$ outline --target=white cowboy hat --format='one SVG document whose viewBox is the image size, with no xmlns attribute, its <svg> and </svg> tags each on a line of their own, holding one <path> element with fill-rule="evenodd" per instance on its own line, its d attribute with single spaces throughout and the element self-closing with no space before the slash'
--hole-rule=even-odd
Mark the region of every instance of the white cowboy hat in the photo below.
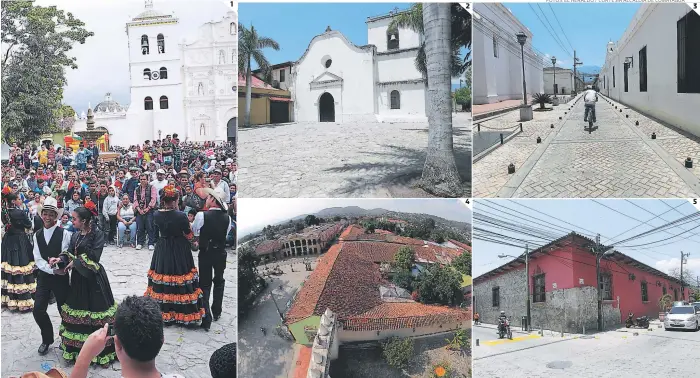
<svg viewBox="0 0 700 378">
<path fill-rule="evenodd" d="M 224 211 L 228 211 L 228 207 L 224 200 L 224 198 L 225 194 L 221 188 L 217 187 L 216 189 L 206 188 L 205 191 L 207 194 L 213 196 L 219 204 Z"/>
<path fill-rule="evenodd" d="M 44 201 L 42 211 L 46 211 L 46 210 L 55 212 L 57 216 L 59 215 L 59 211 L 57 207 L 57 202 L 55 198 L 51 197 L 47 197 Z"/>
</svg>

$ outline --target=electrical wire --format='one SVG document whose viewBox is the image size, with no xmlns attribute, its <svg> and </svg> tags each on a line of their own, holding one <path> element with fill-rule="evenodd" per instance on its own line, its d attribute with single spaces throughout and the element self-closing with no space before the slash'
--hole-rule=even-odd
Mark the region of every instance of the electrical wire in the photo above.
<svg viewBox="0 0 700 378">
<path fill-rule="evenodd" d="M 554 16 L 557 23 L 562 31 L 562 33 L 564 36 L 566 40 L 569 45 L 570 48 L 571 46 L 572 51 L 575 50 L 569 40 L 563 28 L 560 23 L 556 14 L 552 6 L 548 2 L 548 5 L 551 11 Z"/>
</svg>

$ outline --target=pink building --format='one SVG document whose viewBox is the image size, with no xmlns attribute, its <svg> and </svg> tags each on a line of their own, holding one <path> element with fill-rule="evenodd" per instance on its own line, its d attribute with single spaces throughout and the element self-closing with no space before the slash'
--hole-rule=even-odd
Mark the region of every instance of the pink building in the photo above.
<svg viewBox="0 0 700 378">
<path fill-rule="evenodd" d="M 591 248 L 596 244 L 593 240 L 576 233 L 572 233 L 530 252 L 528 278 L 530 282 L 531 316 L 531 327 L 578 333 L 587 330 L 597 330 L 596 257 Z M 613 328 L 620 325 L 631 311 L 636 317 L 644 315 L 657 319 L 660 309 L 658 303 L 662 295 L 668 293 L 675 300 L 688 299 L 688 287 L 682 294 L 680 281 L 663 273 L 620 252 L 614 251 L 612 255 L 604 257 L 601 261 L 601 288 L 603 296 L 603 328 Z M 484 322 L 493 323 L 502 309 L 520 325 L 521 317 L 526 315 L 527 288 L 524 257 L 505 264 L 474 279 L 474 308 Z"/>
</svg>

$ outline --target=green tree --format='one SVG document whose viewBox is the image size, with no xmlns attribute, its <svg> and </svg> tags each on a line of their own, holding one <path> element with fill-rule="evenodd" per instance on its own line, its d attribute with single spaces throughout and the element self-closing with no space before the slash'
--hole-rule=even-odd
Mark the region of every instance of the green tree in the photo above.
<svg viewBox="0 0 700 378">
<path fill-rule="evenodd" d="M 259 36 L 255 28 L 251 25 L 250 29 L 245 28 L 242 24 L 239 24 L 239 37 L 238 58 L 239 72 L 245 73 L 246 85 L 245 115 L 244 122 L 244 126 L 250 127 L 250 116 L 252 96 L 252 66 L 253 60 L 265 76 L 270 72 L 270 65 L 266 57 L 264 56 L 263 49 L 268 48 L 275 50 L 280 50 L 279 44 L 274 40 L 267 37 Z"/>
<path fill-rule="evenodd" d="M 461 273 L 466 275 L 471 276 L 471 254 L 467 252 L 464 252 L 452 261 L 452 265 Z"/>
<path fill-rule="evenodd" d="M 463 87 L 458 89 L 455 91 L 455 99 L 457 104 L 462 106 L 471 104 L 471 96 L 470 89 L 467 87 Z"/>
<path fill-rule="evenodd" d="M 418 277 L 418 290 L 420 302 L 428 304 L 436 303 L 451 306 L 455 306 L 461 303 L 463 296 L 461 290 L 461 274 L 448 267 L 442 267 L 436 264 L 422 272 Z"/>
<path fill-rule="evenodd" d="M 311 226 L 320 224 L 320 221 L 316 216 L 312 215 L 307 215 L 304 221 L 307 226 Z"/>
<path fill-rule="evenodd" d="M 30 1 L 7 1 L 1 3 L 1 24 L 2 54 L 0 58 L 2 66 L 2 104 L 1 109 L 3 142 L 25 142 L 37 140 L 41 134 L 57 131 L 61 114 L 63 88 L 66 83 L 65 68 L 77 69 L 76 58 L 68 54 L 75 43 L 85 44 L 86 39 L 95 34 L 84 29 L 84 23 L 70 13 L 59 9 L 55 6 L 36 6 Z"/>
<path fill-rule="evenodd" d="M 296 223 L 295 224 L 295 231 L 300 232 L 298 231 L 302 231 L 305 228 L 304 223 L 298 222 Z"/>
<path fill-rule="evenodd" d="M 392 265 L 396 270 L 401 271 L 410 271 L 415 263 L 415 256 L 414 251 L 411 247 L 405 246 L 401 246 L 394 256 Z"/>
<path fill-rule="evenodd" d="M 267 283 L 258 273 L 257 266 L 260 262 L 260 258 L 255 254 L 253 249 L 246 246 L 239 248 L 238 253 L 238 310 L 239 316 L 243 316 L 248 313 L 258 295 L 267 287 Z"/>
<path fill-rule="evenodd" d="M 414 343 L 412 339 L 408 338 L 402 339 L 397 337 L 393 337 L 381 345 L 383 349 L 382 353 L 384 357 L 389 365 L 398 369 L 402 369 L 408 366 L 409 360 L 413 357 L 414 351 Z"/>
<path fill-rule="evenodd" d="M 333 221 L 337 222 L 341 220 L 341 217 L 339 216 L 334 216 L 333 219 Z"/>
<path fill-rule="evenodd" d="M 413 291 L 414 287 L 413 282 L 414 284 L 414 278 L 410 270 L 402 270 L 395 273 L 392 278 L 392 282 L 399 287 L 403 288 L 411 292 Z"/>
</svg>

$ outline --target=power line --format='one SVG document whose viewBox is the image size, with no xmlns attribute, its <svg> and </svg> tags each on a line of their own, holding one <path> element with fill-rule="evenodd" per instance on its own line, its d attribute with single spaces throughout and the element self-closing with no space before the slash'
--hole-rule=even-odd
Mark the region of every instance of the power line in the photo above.
<svg viewBox="0 0 700 378">
<path fill-rule="evenodd" d="M 573 60 L 573 56 L 571 56 L 561 40 L 558 35 L 558 34 L 546 15 L 542 8 L 541 8 L 539 4 L 536 4 L 538 9 L 539 9 L 548 25 L 550 26 L 553 33 L 553 37 L 557 40 L 560 45 L 569 55 Z"/>
<path fill-rule="evenodd" d="M 581 229 L 590 233 L 589 236 L 594 236 L 599 234 L 595 232 L 584 228 L 563 220 L 554 216 L 545 213 L 525 205 L 518 201 L 511 201 L 513 200 L 509 201 L 518 205 L 526 208 L 530 210 L 541 214 L 552 218 L 564 223 L 575 227 Z M 579 231 L 580 233 L 585 234 L 583 233 Z"/>
<path fill-rule="evenodd" d="M 650 211 L 630 201 L 626 199 L 625 201 L 626 201 L 635 206 L 653 215 L 657 215 Z M 698 241 L 688 238 L 687 240 L 700 244 Z M 662 218 L 660 218 L 664 221 L 668 221 L 666 219 Z M 697 235 L 697 233 L 692 233 L 693 235 Z M 686 215 L 684 214 L 680 213 L 682 214 L 680 215 Z M 670 209 L 669 211 L 671 211 Z"/>
<path fill-rule="evenodd" d="M 551 4 L 548 3 L 548 5 L 551 11 L 554 16 L 557 23 L 562 31 L 562 33 L 564 36 L 567 42 L 573 51 L 574 50 L 575 50 L 569 40 L 562 26 L 561 25 L 555 12 L 551 5 Z"/>
<path fill-rule="evenodd" d="M 540 21 L 545 28 L 546 30 L 559 46 L 564 51 L 573 59 L 573 58 L 566 48 L 565 49 L 562 45 L 554 35 L 549 29 L 545 23 L 544 23 L 539 15 L 532 6 L 533 5 L 529 4 L 528 5 Z"/>
</svg>

